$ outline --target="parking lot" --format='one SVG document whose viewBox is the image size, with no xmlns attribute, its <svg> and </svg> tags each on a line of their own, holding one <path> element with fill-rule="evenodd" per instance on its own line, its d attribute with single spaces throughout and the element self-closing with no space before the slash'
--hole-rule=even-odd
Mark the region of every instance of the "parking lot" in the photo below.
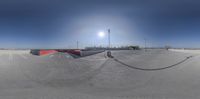
<svg viewBox="0 0 200 99">
<path fill-rule="evenodd" d="M 59 53 L 42 56 L 36 56 L 29 54 L 29 50 L 0 50 L 0 98 L 5 99 L 69 99 L 139 99 L 195 99 L 199 98 L 200 84 L 200 72 L 200 57 L 198 53 L 192 53 L 188 52 L 186 53 L 175 51 L 170 51 L 158 49 L 150 49 L 145 52 L 144 50 L 136 50 L 112 51 L 113 59 L 106 57 L 106 52 L 104 52 L 94 55 L 75 59 L 67 57 L 69 54 Z M 160 70 L 153 70 L 157 68 L 164 68 Z M 138 68 L 142 68 L 145 70 L 136 69 Z M 136 68 L 130 68 L 133 67 L 138 67 Z M 168 66 L 172 67 L 166 68 Z"/>
</svg>

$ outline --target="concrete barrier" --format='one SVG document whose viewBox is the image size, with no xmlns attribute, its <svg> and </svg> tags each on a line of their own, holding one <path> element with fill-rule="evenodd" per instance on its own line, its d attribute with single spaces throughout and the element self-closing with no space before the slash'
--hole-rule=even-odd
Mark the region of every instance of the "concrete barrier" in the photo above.
<svg viewBox="0 0 200 99">
<path fill-rule="evenodd" d="M 183 49 L 169 49 L 169 51 L 173 51 L 186 53 L 199 54 L 200 54 L 200 50 L 195 50 Z"/>
</svg>

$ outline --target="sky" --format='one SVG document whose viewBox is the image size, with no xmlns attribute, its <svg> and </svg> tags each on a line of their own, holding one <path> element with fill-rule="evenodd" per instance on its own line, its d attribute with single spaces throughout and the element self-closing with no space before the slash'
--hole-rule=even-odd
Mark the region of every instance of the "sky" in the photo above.
<svg viewBox="0 0 200 99">
<path fill-rule="evenodd" d="M 111 29 L 111 46 L 117 46 L 135 45 L 144 46 L 144 39 L 147 39 L 147 46 L 152 47 L 162 47 L 166 45 L 174 47 L 179 47 L 200 48 L 200 1 L 196 0 L 0 0 L 0 48 L 76 48 L 76 42 L 79 41 L 79 47 L 83 48 L 87 46 L 108 46 L 108 39 L 107 30 Z M 106 32 L 105 37 L 99 37 L 98 32 Z"/>
</svg>

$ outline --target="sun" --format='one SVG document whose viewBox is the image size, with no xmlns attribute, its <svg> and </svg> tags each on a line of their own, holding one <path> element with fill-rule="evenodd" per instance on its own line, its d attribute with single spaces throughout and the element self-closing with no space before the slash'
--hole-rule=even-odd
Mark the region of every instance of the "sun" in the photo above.
<svg viewBox="0 0 200 99">
<path fill-rule="evenodd" d="M 99 37 L 103 38 L 105 35 L 105 33 L 103 32 L 99 32 L 98 35 Z"/>
</svg>

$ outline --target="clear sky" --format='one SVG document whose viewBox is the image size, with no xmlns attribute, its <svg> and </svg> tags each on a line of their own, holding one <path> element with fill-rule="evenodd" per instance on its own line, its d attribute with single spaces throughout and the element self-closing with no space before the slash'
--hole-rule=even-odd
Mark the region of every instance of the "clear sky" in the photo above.
<svg viewBox="0 0 200 99">
<path fill-rule="evenodd" d="M 175 47 L 196 47 L 200 48 L 200 1 L 196 0 L 0 0 L 0 47 L 3 48 L 76 48 L 76 41 L 79 41 L 80 47 L 89 46 L 107 46 L 107 34 L 104 39 L 97 36 L 98 32 L 106 32 L 109 27 L 111 30 L 111 40 L 112 46 L 131 45 L 137 45 L 144 46 L 144 38 L 146 38 L 149 46 L 162 46 L 169 45 Z"/>
</svg>

